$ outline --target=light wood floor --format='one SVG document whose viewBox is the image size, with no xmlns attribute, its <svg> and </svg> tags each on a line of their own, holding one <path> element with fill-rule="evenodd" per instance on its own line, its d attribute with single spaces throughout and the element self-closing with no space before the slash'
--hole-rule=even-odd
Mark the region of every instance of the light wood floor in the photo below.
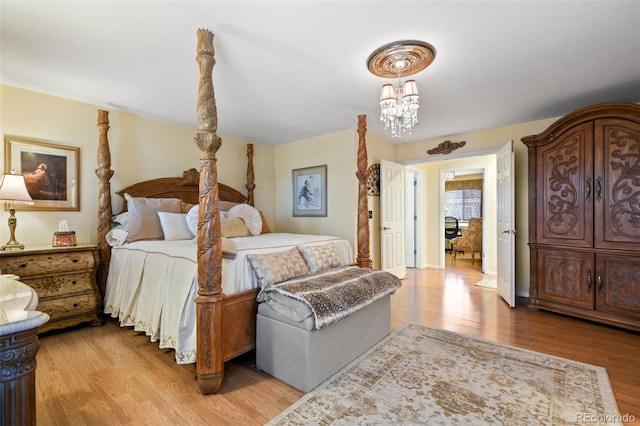
<svg viewBox="0 0 640 426">
<path fill-rule="evenodd" d="M 118 326 L 114 320 L 109 320 L 104 327 L 85 326 L 59 333 L 41 336 L 36 379 L 38 425 L 262 425 L 300 398 L 302 393 L 255 369 L 253 352 L 225 364 L 225 377 L 221 391 L 215 395 L 203 396 L 198 393 L 192 366 L 175 365 L 172 351 L 160 350 L 143 335 Z M 479 262 L 472 266 L 469 259 L 459 258 L 443 270 L 410 270 L 401 287 L 392 298 L 392 331 L 409 321 L 478 336 L 495 341 L 605 367 L 608 372 L 621 414 L 628 413 L 640 421 L 640 334 L 541 311 L 531 311 L 523 305 L 511 310 L 497 295 L 496 290 L 474 286 L 482 277 Z"/>
</svg>

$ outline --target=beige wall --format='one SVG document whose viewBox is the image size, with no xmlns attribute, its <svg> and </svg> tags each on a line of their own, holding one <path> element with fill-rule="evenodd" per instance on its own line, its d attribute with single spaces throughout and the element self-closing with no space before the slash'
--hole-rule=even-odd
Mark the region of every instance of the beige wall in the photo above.
<svg viewBox="0 0 640 426">
<path fill-rule="evenodd" d="M 333 235 L 346 239 L 351 242 L 355 255 L 357 228 L 357 197 L 356 158 L 358 137 L 355 128 L 275 147 L 276 166 L 275 171 L 275 203 L 276 231 L 281 232 Z M 321 165 L 327 165 L 327 217 L 293 217 L 293 187 L 292 170 Z"/>
<path fill-rule="evenodd" d="M 80 211 L 74 212 L 40 211 L 17 211 L 18 224 L 15 239 L 26 245 L 49 245 L 60 220 L 66 219 L 76 234 L 79 243 L 97 243 L 97 193 L 98 182 L 95 172 L 97 156 L 97 106 L 60 98 L 0 84 L 0 134 L 80 148 Z M 109 138 L 112 157 L 112 169 L 115 173 L 111 181 L 112 196 L 115 212 L 120 208 L 121 202 L 115 191 L 140 180 L 166 176 L 181 176 L 184 169 L 199 167 L 199 152 L 193 141 L 196 130 L 186 127 L 151 119 L 120 111 L 111 111 L 109 115 L 110 123 Z M 256 180 L 256 205 L 265 212 L 269 225 L 273 225 L 275 214 L 273 193 L 274 171 L 274 150 L 272 146 L 261 144 L 254 144 L 254 164 Z M 223 137 L 223 144 L 218 153 L 218 175 L 220 181 L 246 193 L 246 141 Z M 8 212 L 0 209 L 0 244 L 4 244 L 9 238 L 7 223 Z M 4 172 L 4 148 L 0 154 L 0 166 Z"/>
<path fill-rule="evenodd" d="M 356 155 L 358 137 L 355 127 L 348 130 L 279 146 L 254 143 L 254 162 L 256 181 L 256 206 L 264 211 L 270 227 L 275 231 L 331 234 L 346 238 L 356 249 L 357 201 Z M 55 97 L 0 84 L 0 133 L 7 135 L 65 145 L 80 147 L 80 212 L 18 211 L 17 240 L 27 245 L 48 245 L 59 221 L 65 218 L 75 231 L 79 242 L 96 243 L 97 213 L 97 178 L 95 174 L 97 139 L 97 106 Z M 423 228 L 422 239 L 423 255 L 420 265 L 438 267 L 443 250 L 425 250 L 433 245 L 433 236 L 441 233 L 433 227 L 440 222 L 439 172 L 444 168 L 467 167 L 474 161 L 489 164 L 497 149 L 511 140 L 515 141 L 516 230 L 516 285 L 518 294 L 527 296 L 529 283 L 527 150 L 520 140 L 524 136 L 539 133 L 548 127 L 556 118 L 448 136 L 451 141 L 466 140 L 466 146 L 446 156 L 427 156 L 426 151 L 441 143 L 445 138 L 398 145 L 367 134 L 369 164 L 378 163 L 382 159 L 409 165 L 422 171 L 426 183 L 423 204 L 425 223 L 434 224 Z M 111 128 L 109 132 L 113 168 L 112 192 L 137 181 L 168 175 L 181 176 L 183 170 L 199 166 L 199 153 L 193 141 L 195 129 L 155 120 L 120 111 L 111 111 L 110 116 Z M 292 217 L 292 169 L 307 167 L 326 164 L 328 169 L 328 216 L 324 218 Z M 223 144 L 218 154 L 219 180 L 245 193 L 246 155 L 246 141 L 223 137 Z M 374 216 L 370 222 L 372 258 L 376 267 L 380 266 L 379 241 L 379 197 L 368 197 L 369 207 Z M 8 240 L 7 212 L 3 208 L 0 212 L 0 245 Z M 484 177 L 495 181 L 495 167 L 483 166 L 492 171 Z M 114 195 L 114 211 L 120 207 L 120 198 Z M 490 257 L 487 262 L 487 271 L 496 270 Z M 4 168 L 4 148 L 0 153 L 0 167 Z M 491 211 L 486 207 L 487 222 L 496 223 L 490 217 Z M 487 156 L 486 160 L 466 160 L 478 156 Z M 486 233 L 496 233 L 489 228 Z"/>
</svg>

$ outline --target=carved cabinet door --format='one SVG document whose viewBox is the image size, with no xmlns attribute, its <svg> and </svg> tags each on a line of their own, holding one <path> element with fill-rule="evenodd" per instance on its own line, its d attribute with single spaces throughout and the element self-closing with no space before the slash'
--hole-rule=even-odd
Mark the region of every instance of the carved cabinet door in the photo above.
<svg viewBox="0 0 640 426">
<path fill-rule="evenodd" d="M 542 249 L 538 249 L 538 295 L 539 299 L 587 309 L 594 309 L 594 288 L 595 284 L 594 257 L 593 253 L 573 251 L 564 249 Z"/>
<path fill-rule="evenodd" d="M 629 120 L 621 119 L 604 119 L 595 121 L 595 160 L 594 179 L 595 236 L 594 247 L 599 248 L 608 248 L 634 250 L 640 250 L 640 124 Z"/>
<path fill-rule="evenodd" d="M 640 319 L 640 256 L 630 256 L 608 255 L 596 255 L 597 270 L 595 291 L 596 297 L 596 310 L 624 316 L 630 318 Z"/>
<path fill-rule="evenodd" d="M 593 247 L 593 122 L 587 122 L 571 128 L 561 134 L 552 142 L 537 148 L 536 185 L 537 243 L 563 245 L 574 247 Z"/>
</svg>

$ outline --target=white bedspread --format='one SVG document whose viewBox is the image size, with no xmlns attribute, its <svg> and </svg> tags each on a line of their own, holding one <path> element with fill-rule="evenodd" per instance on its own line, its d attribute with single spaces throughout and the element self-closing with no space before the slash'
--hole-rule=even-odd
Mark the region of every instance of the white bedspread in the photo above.
<svg viewBox="0 0 640 426">
<path fill-rule="evenodd" d="M 192 240 L 165 241 L 154 240 L 136 242 L 112 248 L 112 253 L 106 286 L 104 312 L 119 319 L 121 326 L 131 326 L 138 331 L 145 332 L 153 342 L 159 341 L 160 348 L 174 348 L 177 364 L 195 363 L 196 357 L 196 318 L 194 301 L 197 295 L 197 276 L 196 243 Z M 335 242 L 341 254 L 344 264 L 353 263 L 353 252 L 348 241 L 329 236 L 280 233 L 270 233 L 257 236 L 234 238 L 236 259 L 222 259 L 222 287 L 225 295 L 257 288 L 257 279 L 245 255 L 253 253 L 269 253 L 283 251 L 302 244 L 320 244 L 331 240 Z"/>
</svg>

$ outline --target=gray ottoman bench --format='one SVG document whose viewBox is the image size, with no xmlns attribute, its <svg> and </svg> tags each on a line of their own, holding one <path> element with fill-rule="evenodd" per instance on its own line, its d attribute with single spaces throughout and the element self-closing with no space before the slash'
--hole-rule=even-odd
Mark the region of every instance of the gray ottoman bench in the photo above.
<svg viewBox="0 0 640 426">
<path fill-rule="evenodd" d="M 314 324 L 312 316 L 300 321 L 295 321 L 286 317 L 264 303 L 258 303 L 256 338 L 256 367 L 301 391 L 308 392 L 330 377 L 390 333 L 390 293 L 341 320 L 319 329 L 313 329 Z"/>
</svg>

